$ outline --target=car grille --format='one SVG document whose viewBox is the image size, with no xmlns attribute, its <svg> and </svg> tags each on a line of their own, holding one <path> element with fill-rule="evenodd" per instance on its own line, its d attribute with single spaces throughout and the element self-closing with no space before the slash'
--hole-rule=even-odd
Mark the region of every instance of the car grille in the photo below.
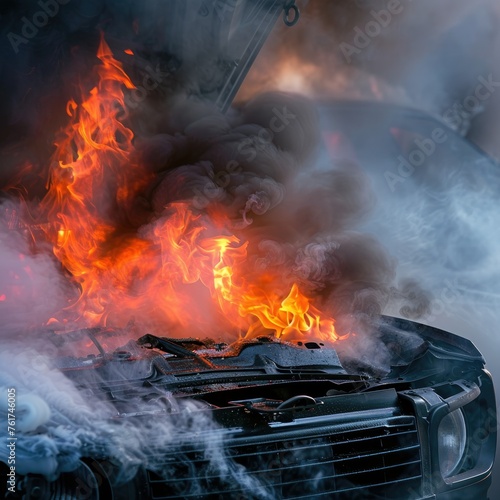
<svg viewBox="0 0 500 500">
<path fill-rule="evenodd" d="M 147 473 L 151 497 L 156 499 L 183 498 L 217 499 L 222 498 L 262 498 L 264 491 L 269 498 L 286 499 L 378 499 L 405 499 L 418 498 L 422 476 L 420 446 L 414 416 L 395 416 L 387 418 L 352 422 L 340 424 L 307 425 L 302 424 L 285 430 L 274 429 L 270 432 L 229 440 L 226 445 L 227 453 L 233 461 L 246 469 L 246 474 L 258 480 L 261 490 L 230 483 L 213 471 L 203 453 L 195 450 L 186 450 L 181 454 L 166 455 L 164 460 L 169 471 L 167 479 L 152 472 Z"/>
</svg>

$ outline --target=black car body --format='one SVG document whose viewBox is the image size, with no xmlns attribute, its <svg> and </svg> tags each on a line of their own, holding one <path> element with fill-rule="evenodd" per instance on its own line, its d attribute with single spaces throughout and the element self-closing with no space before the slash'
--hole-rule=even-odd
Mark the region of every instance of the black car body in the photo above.
<svg viewBox="0 0 500 500">
<path fill-rule="evenodd" d="M 115 418 L 136 421 L 139 427 L 146 420 L 170 419 L 179 426 L 179 435 L 166 446 L 151 450 L 152 456 L 130 481 L 116 484 L 117 468 L 112 457 L 105 457 L 96 449 L 82 460 L 81 466 L 51 482 L 31 473 L 20 480 L 20 491 L 28 498 L 65 498 L 66 494 L 89 498 L 364 498 L 402 499 L 487 497 L 496 442 L 496 413 L 493 386 L 481 355 L 469 341 L 446 332 L 404 320 L 382 317 L 378 326 L 380 339 L 391 352 L 391 371 L 383 377 L 356 374 L 347 358 L 345 370 L 335 350 L 313 341 L 305 343 L 282 342 L 265 337 L 228 346 L 207 344 L 191 338 L 179 340 L 146 336 L 115 351 L 91 357 L 60 359 L 59 369 L 96 400 L 104 400 L 116 409 Z M 244 467 L 244 474 L 253 478 L 259 488 L 249 492 L 242 483 L 214 468 L 207 453 L 207 440 L 222 439 L 229 463 Z M 188 411 L 175 403 L 189 399 L 197 402 L 195 411 L 210 413 L 217 427 L 203 431 L 207 436 L 183 433 L 183 423 Z M 90 332 L 93 340 L 110 335 L 110 331 Z M 85 338 L 87 330 L 72 335 Z M 148 470 L 148 463 L 154 464 L 155 470 Z"/>
</svg>

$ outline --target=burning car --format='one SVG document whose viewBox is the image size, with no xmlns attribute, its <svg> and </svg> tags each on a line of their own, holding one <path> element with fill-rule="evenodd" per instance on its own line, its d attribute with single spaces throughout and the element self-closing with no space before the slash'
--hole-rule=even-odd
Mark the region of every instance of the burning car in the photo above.
<svg viewBox="0 0 500 500">
<path fill-rule="evenodd" d="M 106 447 L 97 443 L 85 443 L 86 454 L 73 469 L 49 482 L 42 472 L 47 465 L 43 460 L 18 481 L 19 491 L 42 498 L 57 498 L 75 494 L 87 498 L 432 498 L 487 497 L 495 451 L 497 426 L 494 390 L 482 356 L 470 341 L 439 329 L 403 319 L 381 316 L 370 319 L 375 350 L 384 353 L 384 368 L 365 349 L 362 358 L 353 352 L 354 337 L 333 341 L 314 331 L 314 317 L 306 306 L 299 308 L 297 290 L 282 303 L 276 317 L 287 327 L 305 321 L 310 332 L 304 337 L 297 326 L 284 335 L 271 335 L 268 329 L 258 330 L 250 337 L 231 343 L 199 338 L 173 338 L 149 334 L 121 345 L 128 332 L 115 328 L 94 328 L 50 335 L 49 340 L 59 347 L 87 341 L 85 356 L 59 356 L 55 366 L 90 400 L 103 402 L 114 410 L 109 417 L 121 432 L 121 424 L 144 430 L 164 418 L 176 431 L 174 438 L 156 440 L 146 433 L 149 449 L 129 476 L 123 476 L 121 461 L 106 455 Z M 395 130 L 421 134 L 446 126 L 423 114 L 379 104 L 344 103 L 328 104 L 328 121 L 323 134 L 329 155 L 349 155 L 365 149 L 354 146 L 365 138 L 358 128 L 378 124 L 378 130 L 401 149 L 408 145 Z M 476 166 L 486 159 L 446 128 L 451 140 L 462 145 L 461 156 L 476 155 Z M 386 117 L 391 126 L 379 127 Z"/>
<path fill-rule="evenodd" d="M 389 246 L 412 224 L 417 226 L 431 214 L 446 218 L 446 202 L 439 194 L 477 181 L 484 197 L 495 184 L 496 166 L 441 122 L 423 113 L 381 103 L 329 102 L 316 106 L 300 96 L 278 93 L 259 96 L 228 116 L 182 94 L 168 100 L 168 113 L 151 93 L 143 104 L 137 86 L 102 36 L 92 77 L 67 104 L 68 123 L 58 134 L 50 159 L 33 183 L 34 165 L 26 165 L 5 187 L 0 232 L 4 269 L 0 299 L 4 319 L 1 382 L 11 398 L 0 407 L 8 419 L 8 446 L 0 454 L 6 484 L 5 497 L 39 498 L 345 498 L 422 499 L 487 498 L 496 446 L 497 420 L 493 386 L 483 358 L 471 342 L 446 331 L 407 319 L 421 317 L 432 323 L 432 297 L 414 281 L 402 279 L 409 273 L 401 256 L 399 266 L 378 240 Z M 199 93 L 226 109 L 242 73 L 223 63 L 222 79 L 201 70 Z M 464 256 L 446 251 L 444 266 L 455 271 Z M 150 100 L 162 110 L 146 128 L 141 108 L 154 115 Z M 477 274 L 457 283 L 472 288 L 489 277 Z M 452 244 L 451 231 L 432 234 L 442 247 Z M 274 20 L 284 2 L 262 2 Z M 298 13 L 291 2 L 285 2 L 287 22 L 292 23 Z M 475 262 L 487 257 L 466 241 Z M 426 199 L 417 215 L 404 209 Z M 121 47 L 121 58 L 135 57 L 134 49 Z M 377 212 L 374 192 L 387 198 Z M 197 14 L 205 18 L 210 12 L 203 1 Z M 255 55 L 249 50 L 243 70 Z M 222 20 L 219 3 L 213 14 Z M 47 188 L 39 190 L 42 176 Z"/>
<path fill-rule="evenodd" d="M 180 430 L 167 446 L 152 446 L 135 476 L 128 482 L 116 484 L 119 468 L 112 457 L 104 457 L 97 443 L 76 469 L 50 482 L 40 474 L 29 474 L 19 479 L 18 491 L 39 498 L 64 498 L 68 495 L 89 498 L 454 498 L 472 494 L 486 499 L 496 441 L 496 415 L 492 383 L 481 356 L 469 341 L 437 329 L 384 316 L 378 325 L 381 339 L 391 352 L 391 371 L 383 377 L 366 376 L 343 366 L 335 350 L 319 342 L 283 342 L 267 336 L 233 345 L 215 345 L 195 339 L 171 339 L 147 335 L 110 353 L 104 352 L 97 339 L 114 332 L 73 332 L 72 337 L 90 335 L 102 354 L 59 360 L 59 368 L 92 398 L 105 401 L 116 409 L 115 419 L 128 419 L 142 429 L 145 421 L 167 419 Z M 196 432 L 184 433 L 185 419 L 199 419 L 193 412 L 209 413 L 216 423 Z M 209 453 L 214 448 L 226 456 L 215 458 Z M 36 468 L 48 467 L 42 459 Z M 194 406 L 185 405 L 186 400 L 197 402 Z"/>
</svg>

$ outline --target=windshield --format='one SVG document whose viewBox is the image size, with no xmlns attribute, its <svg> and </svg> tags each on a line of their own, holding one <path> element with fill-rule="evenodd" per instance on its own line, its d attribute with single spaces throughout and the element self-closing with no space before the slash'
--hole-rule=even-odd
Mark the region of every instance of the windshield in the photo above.
<svg viewBox="0 0 500 500">
<path fill-rule="evenodd" d="M 324 145 L 323 160 L 335 161 L 350 160 L 360 166 L 369 177 L 377 200 L 375 207 L 357 229 L 374 234 L 398 261 L 397 272 L 399 280 L 405 277 L 415 278 L 432 295 L 431 310 L 419 321 L 467 336 L 480 344 L 495 332 L 499 299 L 498 290 L 500 263 L 499 215 L 497 202 L 500 191 L 500 167 L 471 144 L 436 119 L 418 112 L 376 103 L 324 104 L 321 108 Z M 402 316 L 395 303 L 387 307 L 386 314 Z"/>
</svg>

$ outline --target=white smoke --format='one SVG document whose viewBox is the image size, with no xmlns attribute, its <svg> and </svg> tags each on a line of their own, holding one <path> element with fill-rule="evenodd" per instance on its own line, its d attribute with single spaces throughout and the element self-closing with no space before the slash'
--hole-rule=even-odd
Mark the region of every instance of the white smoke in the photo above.
<svg viewBox="0 0 500 500">
<path fill-rule="evenodd" d="M 30 247 L 30 235 L 26 230 L 22 233 L 15 227 L 9 227 L 9 221 L 15 226 L 21 220 L 22 206 L 12 201 L 0 203 L 0 314 L 2 318 L 2 324 L 0 328 L 0 341 L 6 341 L 10 338 L 15 338 L 25 333 L 30 329 L 42 326 L 59 310 L 67 305 L 68 299 L 72 296 L 71 289 L 61 272 L 60 267 L 55 259 L 51 257 L 49 248 L 42 245 L 38 252 L 34 253 Z"/>
<path fill-rule="evenodd" d="M 229 485 L 238 485 L 246 490 L 255 492 L 256 498 L 270 498 L 259 483 L 228 458 L 224 449 L 225 436 L 212 419 L 210 413 L 199 404 L 191 400 L 176 401 L 168 391 L 148 403 L 139 403 L 135 411 L 148 414 L 145 418 L 121 416 L 115 407 L 79 388 L 58 369 L 54 368 L 52 357 L 26 347 L 22 341 L 3 344 L 0 356 L 0 389 L 5 396 L 7 389 L 15 388 L 16 439 L 16 474 L 41 474 L 50 481 L 57 479 L 61 473 L 75 471 L 79 466 L 83 457 L 98 459 L 109 457 L 115 471 L 109 479 L 115 484 L 122 484 L 132 479 L 142 466 L 166 478 L 172 473 L 165 458 L 166 453 L 173 453 L 192 441 L 201 449 L 210 469 Z M 7 422 L 6 396 L 0 401 L 0 417 Z M 202 494 L 203 486 L 192 480 L 189 485 L 191 493 Z M 5 445 L 0 451 L 0 460 L 7 462 L 9 450 Z M 135 400 L 128 401 L 132 406 L 139 402 L 140 388 Z M 50 346 L 45 345 L 42 350 L 51 351 Z"/>
</svg>

